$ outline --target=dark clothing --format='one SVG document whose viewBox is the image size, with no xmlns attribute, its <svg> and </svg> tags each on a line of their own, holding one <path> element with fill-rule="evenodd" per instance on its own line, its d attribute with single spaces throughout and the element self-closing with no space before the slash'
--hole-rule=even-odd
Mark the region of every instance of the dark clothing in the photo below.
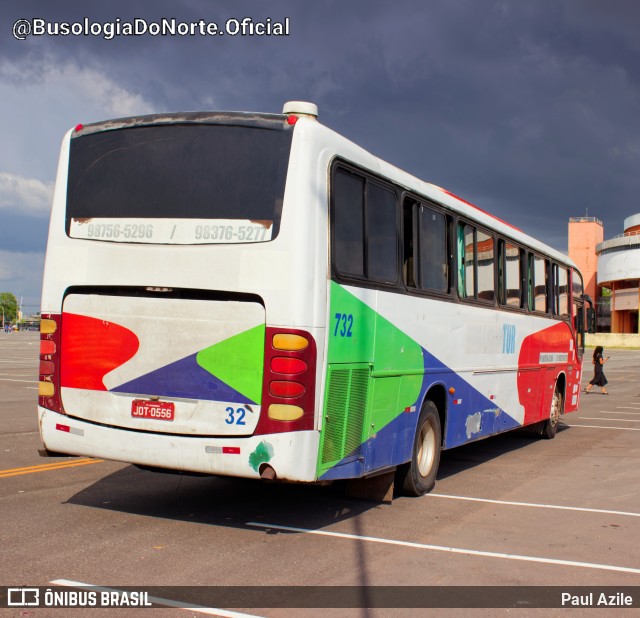
<svg viewBox="0 0 640 618">
<path fill-rule="evenodd" d="M 594 376 L 590 383 L 595 386 L 604 387 L 608 382 L 604 374 L 603 370 L 603 366 L 601 362 L 602 358 L 602 354 L 599 354 L 594 357 Z"/>
</svg>

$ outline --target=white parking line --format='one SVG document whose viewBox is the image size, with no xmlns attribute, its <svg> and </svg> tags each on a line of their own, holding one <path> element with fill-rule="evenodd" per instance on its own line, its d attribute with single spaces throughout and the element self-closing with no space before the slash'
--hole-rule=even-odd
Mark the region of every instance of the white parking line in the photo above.
<svg viewBox="0 0 640 618">
<path fill-rule="evenodd" d="M 432 497 L 468 501 L 480 502 L 504 505 L 565 510 L 623 516 L 640 517 L 640 512 L 629 512 L 612 510 L 556 505 L 498 500 L 472 497 L 441 494 L 433 493 L 425 494 L 427 498 Z"/>
<path fill-rule="evenodd" d="M 640 410 L 640 407 L 634 406 L 616 406 L 617 409 L 625 409 Z"/>
<path fill-rule="evenodd" d="M 0 377 L 9 377 L 13 378 L 20 377 L 32 377 L 33 374 L 29 373 L 25 374 L 16 373 L 12 373 L 10 374 L 0 374 Z"/>
<path fill-rule="evenodd" d="M 363 536 L 351 534 L 301 528 L 254 522 L 246 522 L 248 526 L 325 536 L 406 547 L 416 549 L 421 549 L 451 553 L 532 562 L 611 571 L 640 574 L 640 569 L 620 566 L 572 561 L 566 560 L 485 551 L 450 547 L 433 545 L 374 537 Z"/>
<path fill-rule="evenodd" d="M 0 439 L 4 438 L 8 438 L 10 439 L 16 437 L 30 435 L 37 434 L 39 433 L 36 429 L 36 431 L 21 432 L 11 433 L 4 433 L 0 435 Z"/>
<path fill-rule="evenodd" d="M 590 417 L 579 417 L 579 419 L 592 420 L 613 421 L 635 422 L 640 422 L 640 419 L 636 420 L 637 419 L 630 419 L 612 418 Z"/>
<path fill-rule="evenodd" d="M 611 429 L 625 431 L 640 431 L 640 428 L 617 427 L 613 426 L 598 426 L 579 424 L 573 424 L 571 425 L 565 425 L 568 427 L 592 428 L 607 429 Z M 607 420 L 611 420 L 613 419 L 605 419 Z"/>
<path fill-rule="evenodd" d="M 36 380 L 30 380 L 16 379 L 4 378 L 0 378 L 0 381 L 20 382 L 32 383 L 33 384 L 39 382 Z"/>
<path fill-rule="evenodd" d="M 38 361 L 37 359 L 33 361 L 19 360 L 0 360 L 0 364 L 10 365 L 13 367 L 18 367 L 22 368 L 29 367 L 34 367 L 38 365 Z"/>
<path fill-rule="evenodd" d="M 208 608 L 200 606 L 172 600 L 150 596 L 148 599 L 151 603 L 163 605 L 209 615 L 220 616 L 226 618 L 261 618 L 259 616 L 213 608 Z M 58 579 L 48 582 L 51 584 L 76 588 L 90 588 L 97 591 L 103 592 L 123 592 L 116 588 L 97 586 L 90 584 L 64 579 Z"/>
</svg>

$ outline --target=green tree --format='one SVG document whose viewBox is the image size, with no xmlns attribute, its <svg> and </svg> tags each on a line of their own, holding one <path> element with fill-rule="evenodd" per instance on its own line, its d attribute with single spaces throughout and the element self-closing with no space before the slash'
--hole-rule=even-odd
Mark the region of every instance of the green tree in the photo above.
<svg viewBox="0 0 640 618">
<path fill-rule="evenodd" d="M 0 308 L 4 321 L 14 323 L 16 320 L 18 309 L 17 300 L 14 294 L 7 292 L 0 292 Z"/>
</svg>

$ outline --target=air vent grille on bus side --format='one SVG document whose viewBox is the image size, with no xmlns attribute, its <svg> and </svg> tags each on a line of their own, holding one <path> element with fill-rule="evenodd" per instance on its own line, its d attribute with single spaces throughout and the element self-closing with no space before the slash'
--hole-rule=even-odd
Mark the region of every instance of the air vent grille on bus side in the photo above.
<svg viewBox="0 0 640 618">
<path fill-rule="evenodd" d="M 322 452 L 322 464 L 335 463 L 348 456 L 359 456 L 367 405 L 369 377 L 369 367 L 360 365 L 356 367 L 335 369 L 330 368 L 325 414 L 324 438 Z"/>
<path fill-rule="evenodd" d="M 347 402 L 349 390 L 349 384 L 350 370 L 332 370 L 330 374 L 327 398 L 322 456 L 322 463 L 334 462 L 340 460 L 343 449 L 343 440 L 344 422 L 347 411 Z"/>
</svg>

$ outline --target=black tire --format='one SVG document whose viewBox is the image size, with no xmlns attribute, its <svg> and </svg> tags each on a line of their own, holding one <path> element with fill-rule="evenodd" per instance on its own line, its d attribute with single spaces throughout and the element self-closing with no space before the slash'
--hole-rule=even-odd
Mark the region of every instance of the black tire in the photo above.
<svg viewBox="0 0 640 618">
<path fill-rule="evenodd" d="M 545 439 L 553 439 L 556 435 L 560 417 L 564 411 L 564 398 L 558 386 L 556 386 L 551 404 L 550 418 L 542 422 L 541 436 Z"/>
<path fill-rule="evenodd" d="M 441 448 L 441 424 L 437 408 L 432 401 L 426 401 L 422 408 L 418 421 L 414 438 L 411 461 L 398 469 L 396 480 L 403 493 L 410 496 L 420 496 L 430 491 L 434 486 L 439 465 Z"/>
</svg>

